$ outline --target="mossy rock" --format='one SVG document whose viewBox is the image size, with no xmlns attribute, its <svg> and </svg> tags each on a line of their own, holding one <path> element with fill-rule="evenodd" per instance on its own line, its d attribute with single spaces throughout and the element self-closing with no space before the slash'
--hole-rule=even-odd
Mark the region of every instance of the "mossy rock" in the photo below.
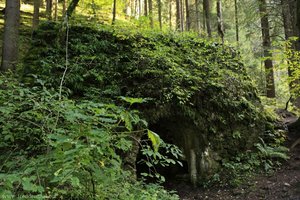
<svg viewBox="0 0 300 200">
<path fill-rule="evenodd" d="M 168 134 L 175 139 L 181 138 L 183 142 L 175 142 L 183 148 L 195 148 L 198 165 L 203 157 L 203 152 L 208 148 L 220 157 L 234 157 L 238 152 L 250 150 L 264 131 L 265 118 L 255 88 L 246 73 L 245 68 L 234 49 L 213 42 L 209 42 L 196 36 L 173 33 L 137 33 L 104 26 L 93 28 L 78 26 L 70 26 L 68 38 L 68 68 L 64 82 L 64 86 L 70 90 L 71 97 L 81 99 L 92 99 L 96 101 L 121 103 L 119 96 L 143 98 L 147 100 L 145 104 L 135 106 L 152 127 L 158 126 L 166 126 L 156 131 L 164 138 Z M 38 75 L 41 79 L 47 80 L 46 84 L 55 87 L 59 86 L 66 62 L 65 53 L 65 47 L 60 37 L 57 24 L 45 24 L 35 34 L 30 53 L 25 59 L 24 77 L 29 77 L 30 72 Z M 204 175 L 199 165 L 198 170 L 199 176 Z M 162 131 L 169 128 L 169 133 Z M 188 143 L 191 139 L 194 143 Z"/>
</svg>

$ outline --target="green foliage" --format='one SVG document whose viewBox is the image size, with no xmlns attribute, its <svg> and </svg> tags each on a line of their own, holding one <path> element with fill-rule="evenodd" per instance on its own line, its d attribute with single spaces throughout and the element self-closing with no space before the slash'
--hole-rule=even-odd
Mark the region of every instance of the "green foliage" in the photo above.
<svg viewBox="0 0 300 200">
<path fill-rule="evenodd" d="M 185 34 L 153 32 L 149 31 L 140 33 L 133 31 L 128 31 L 123 28 L 113 28 L 105 26 L 90 27 L 84 26 L 71 26 L 69 32 L 69 54 L 68 59 L 69 67 L 65 81 L 65 88 L 70 91 L 71 98 L 78 99 L 87 99 L 96 102 L 103 102 L 129 106 L 138 109 L 147 122 L 154 123 L 163 118 L 174 119 L 179 118 L 189 122 L 189 126 L 193 126 L 203 135 L 199 138 L 204 138 L 201 145 L 210 144 L 213 150 L 222 158 L 234 159 L 236 155 L 254 149 L 253 145 L 259 141 L 258 137 L 264 135 L 265 125 L 269 118 L 265 116 L 254 86 L 238 56 L 234 49 L 215 43 L 206 41 L 190 33 Z M 47 81 L 45 85 L 52 87 L 59 85 L 59 78 L 64 71 L 65 57 L 65 45 L 54 41 L 57 36 L 57 24 L 43 24 L 35 34 L 30 54 L 25 58 L 24 80 L 31 85 L 30 74 L 37 74 Z M 121 114 L 127 129 L 132 130 L 129 122 L 134 118 Z M 158 153 L 156 144 L 159 143 L 154 134 L 149 134 L 153 145 L 154 152 Z M 147 154 L 147 147 L 143 153 Z M 157 176 L 151 172 L 152 176 Z"/>
<path fill-rule="evenodd" d="M 125 101 L 131 104 L 129 97 L 133 97 L 149 100 L 144 104 L 134 106 L 139 109 L 148 122 L 152 123 L 163 117 L 180 115 L 205 132 L 208 138 L 217 138 L 216 142 L 222 145 L 215 145 L 219 149 L 229 149 L 227 145 L 236 145 L 236 139 L 228 142 L 232 137 L 228 137 L 222 134 L 230 127 L 230 136 L 239 126 L 250 125 L 254 129 L 264 129 L 258 124 L 263 124 L 261 108 L 253 83 L 246 74 L 246 70 L 233 49 L 216 43 L 206 41 L 192 34 L 156 33 L 150 31 L 141 33 L 103 26 L 92 28 L 77 26 L 71 26 L 69 34 L 69 69 L 66 76 L 65 85 L 71 92 L 72 97 L 91 99 L 95 101 L 120 103 L 120 98 L 126 97 Z M 64 68 L 64 46 L 52 41 L 52 39 L 57 37 L 57 29 L 55 24 L 44 24 L 34 35 L 33 45 L 28 56 L 25 61 L 25 77 L 31 73 L 37 73 L 47 81 L 47 85 L 54 86 L 59 84 L 57 77 L 61 76 Z M 241 140 L 246 141 L 252 140 L 256 135 L 250 131 L 241 131 Z M 253 144 L 241 145 L 247 148 Z"/>
<path fill-rule="evenodd" d="M 288 154 L 288 148 L 275 143 L 266 144 L 263 139 L 260 138 L 260 142 L 254 145 L 258 150 L 249 151 L 242 153 L 240 153 L 234 157 L 230 159 L 226 158 L 222 160 L 222 165 L 223 167 L 221 172 L 217 174 L 210 180 L 205 183 L 208 186 L 215 183 L 221 184 L 223 187 L 228 185 L 233 186 L 238 186 L 248 180 L 252 175 L 260 172 L 265 173 L 272 173 L 277 167 L 281 165 L 282 161 L 289 159 Z"/>
<path fill-rule="evenodd" d="M 34 87 L 30 88 L 18 83 L 18 81 L 10 76 L 0 76 L 0 83 L 0 114 L 0 153 L 0 186 L 0 196 L 13 199 L 17 197 L 43 199 L 47 198 L 56 199 L 158 199 L 162 196 L 166 199 L 176 199 L 176 195 L 170 194 L 157 185 L 148 185 L 132 180 L 132 173 L 123 169 L 122 155 L 131 150 L 133 144 L 131 138 L 136 136 L 133 134 L 147 131 L 145 121 L 139 118 L 138 113 L 113 104 L 106 104 L 83 100 L 71 100 L 65 97 L 59 101 L 57 92 L 46 87 L 41 80 L 37 79 Z"/>
<path fill-rule="evenodd" d="M 138 161 L 138 164 L 143 164 L 147 165 L 148 169 L 148 173 L 144 172 L 140 174 L 144 177 L 150 177 L 160 181 L 161 182 L 165 182 L 165 177 L 158 173 L 156 169 L 157 166 L 166 167 L 172 165 L 179 164 L 182 168 L 182 164 L 178 159 L 183 156 L 181 151 L 178 147 L 173 144 L 168 144 L 164 142 L 163 141 L 157 134 L 152 131 L 148 130 L 147 133 L 148 137 L 152 144 L 152 149 L 149 145 L 145 144 L 141 144 L 142 149 L 141 150 L 142 154 L 145 158 Z M 163 149 L 163 151 L 159 151 L 159 149 Z"/>
</svg>

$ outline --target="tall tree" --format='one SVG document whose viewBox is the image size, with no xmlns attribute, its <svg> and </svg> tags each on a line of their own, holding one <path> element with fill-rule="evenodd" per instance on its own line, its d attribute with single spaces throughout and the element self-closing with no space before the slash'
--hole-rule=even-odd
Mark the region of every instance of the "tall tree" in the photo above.
<svg viewBox="0 0 300 200">
<path fill-rule="evenodd" d="M 200 2 L 199 0 L 195 0 L 195 4 L 196 16 L 196 30 L 199 34 L 201 31 L 200 16 L 200 7 L 199 9 Z"/>
<path fill-rule="evenodd" d="M 147 0 L 144 0 L 144 15 L 147 16 L 148 16 L 148 4 Z"/>
<path fill-rule="evenodd" d="M 52 18 L 52 12 L 53 4 L 53 0 L 46 0 L 46 15 L 48 20 L 51 20 Z"/>
<path fill-rule="evenodd" d="M 34 0 L 34 7 L 33 20 L 32 25 L 34 31 L 38 26 L 39 24 L 39 22 L 40 8 L 41 0 Z"/>
<path fill-rule="evenodd" d="M 158 8 L 158 16 L 160 29 L 162 29 L 162 4 L 161 0 L 157 0 Z"/>
<path fill-rule="evenodd" d="M 223 45 L 224 43 L 224 27 L 223 23 L 222 8 L 222 4 L 221 0 L 217 0 L 217 13 L 218 29 L 218 33 L 221 38 L 222 42 Z"/>
<path fill-rule="evenodd" d="M 62 0 L 63 10 L 62 9 L 63 15 L 64 16 L 66 12 L 67 0 Z"/>
<path fill-rule="evenodd" d="M 181 27 L 181 31 L 184 31 L 184 0 L 180 0 L 180 9 L 181 7 L 180 16 L 181 14 L 180 18 L 181 22 L 180 21 Z"/>
<path fill-rule="evenodd" d="M 186 10 L 186 30 L 189 31 L 190 29 L 191 24 L 190 13 L 189 0 L 185 0 Z"/>
<path fill-rule="evenodd" d="M 72 0 L 69 5 L 67 10 L 66 13 L 67 18 L 70 18 L 73 13 L 79 2 L 79 0 Z"/>
<path fill-rule="evenodd" d="M 1 71 L 4 71 L 11 70 L 15 69 L 17 64 L 18 58 L 18 42 L 19 34 L 20 12 L 20 0 L 6 0 L 5 19 L 4 32 L 3 36 L 2 57 Z"/>
<path fill-rule="evenodd" d="M 172 0 L 169 0 L 169 27 L 171 31 L 172 28 Z"/>
<path fill-rule="evenodd" d="M 54 0 L 54 20 L 57 21 L 58 19 L 58 0 Z"/>
<path fill-rule="evenodd" d="M 176 0 L 176 29 L 180 31 L 181 29 L 181 6 L 180 1 L 182 0 Z"/>
<path fill-rule="evenodd" d="M 239 24 L 238 11 L 238 7 L 237 0 L 234 0 L 235 14 L 235 25 L 236 39 L 237 44 L 239 47 Z"/>
<path fill-rule="evenodd" d="M 210 14 L 211 16 L 210 11 L 210 0 L 203 0 L 203 6 L 205 18 L 206 26 L 207 33 L 210 38 L 212 35 L 211 25 Z"/>
<path fill-rule="evenodd" d="M 114 0 L 113 3 L 113 11 L 112 15 L 113 13 L 112 24 L 115 24 L 116 16 L 116 8 L 117 4 L 116 6 L 117 2 L 118 1 Z"/>
<path fill-rule="evenodd" d="M 300 51 L 300 2 L 299 0 L 295 1 L 297 2 L 296 9 L 296 20 L 297 34 L 298 40 L 297 40 L 298 42 L 297 46 L 297 50 Z"/>
<path fill-rule="evenodd" d="M 266 77 L 266 94 L 268 98 L 275 98 L 275 93 L 274 74 L 273 63 L 271 59 L 272 55 L 269 51 L 271 47 L 270 30 L 268 15 L 267 8 L 266 10 L 267 5 L 266 0 L 260 0 L 258 1 L 259 5 L 259 9 L 261 22 L 262 38 L 262 43 L 265 60 L 264 61 Z"/>
<path fill-rule="evenodd" d="M 153 4 L 152 0 L 149 0 L 148 3 L 149 8 L 149 12 L 150 26 L 152 29 L 154 27 L 153 16 L 153 6 L 152 2 Z"/>
</svg>

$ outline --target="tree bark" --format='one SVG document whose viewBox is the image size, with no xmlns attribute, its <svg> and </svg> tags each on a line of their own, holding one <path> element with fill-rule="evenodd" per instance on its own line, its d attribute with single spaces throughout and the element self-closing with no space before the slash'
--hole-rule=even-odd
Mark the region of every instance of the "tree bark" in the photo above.
<svg viewBox="0 0 300 200">
<path fill-rule="evenodd" d="M 51 20 L 52 18 L 52 14 L 53 0 L 47 0 L 46 3 L 46 15 L 48 20 Z"/>
<path fill-rule="evenodd" d="M 67 18 L 70 18 L 73 13 L 79 2 L 79 0 L 72 0 L 70 3 L 66 12 Z"/>
<path fill-rule="evenodd" d="M 62 12 L 63 16 L 64 16 L 66 12 L 66 9 L 67 5 L 66 7 L 67 1 L 68 0 L 63 0 L 62 3 L 63 4 L 63 8 Z"/>
<path fill-rule="evenodd" d="M 161 0 L 157 0 L 158 6 L 158 16 L 159 22 L 160 30 L 162 30 L 162 4 Z"/>
<path fill-rule="evenodd" d="M 39 22 L 40 8 L 41 0 L 34 0 L 34 9 L 33 18 L 32 27 L 34 31 L 38 26 L 39 24 Z"/>
<path fill-rule="evenodd" d="M 139 11 L 139 15 L 137 16 L 141 17 L 142 15 L 142 0 L 139 0 L 139 8 L 138 6 Z"/>
<path fill-rule="evenodd" d="M 196 30 L 199 34 L 201 31 L 200 16 L 200 12 L 199 7 L 200 3 L 199 0 L 195 0 L 195 4 L 196 16 Z"/>
<path fill-rule="evenodd" d="M 18 42 L 19 34 L 20 12 L 20 0 L 6 0 L 5 17 L 5 21 L 3 39 L 2 60 L 1 71 L 15 70 L 18 60 Z"/>
<path fill-rule="evenodd" d="M 181 14 L 180 18 L 181 22 L 180 21 L 181 26 L 181 30 L 183 33 L 184 29 L 184 0 L 180 0 L 180 9 L 181 7 L 180 16 Z"/>
<path fill-rule="evenodd" d="M 189 0 L 185 0 L 186 8 L 186 30 L 189 31 L 190 29 L 191 24 L 190 15 Z"/>
<path fill-rule="evenodd" d="M 117 4 L 116 0 L 114 0 L 113 3 L 113 11 L 112 15 L 113 13 L 112 24 L 115 24 L 116 16 L 116 4 Z"/>
<path fill-rule="evenodd" d="M 169 0 L 169 29 L 172 30 L 172 0 Z"/>
<path fill-rule="evenodd" d="M 54 20 L 57 21 L 58 19 L 58 0 L 54 0 Z"/>
<path fill-rule="evenodd" d="M 259 0 L 259 9 L 261 21 L 262 38 L 263 42 L 262 44 L 263 46 L 264 57 L 267 58 L 264 60 L 266 79 L 266 94 L 268 98 L 275 98 L 275 87 L 274 80 L 273 63 L 271 59 L 272 54 L 269 52 L 271 46 L 270 31 L 269 23 L 268 19 L 268 15 L 266 7 L 266 0 Z"/>
<path fill-rule="evenodd" d="M 217 13 L 218 29 L 218 33 L 221 38 L 222 42 L 223 45 L 224 43 L 224 27 L 223 23 L 222 10 L 222 5 L 221 0 L 218 0 L 217 3 Z"/>
<path fill-rule="evenodd" d="M 153 15 L 153 13 L 152 0 L 149 0 L 148 4 L 149 8 L 149 12 L 150 26 L 152 28 L 154 28 Z"/>
<path fill-rule="evenodd" d="M 298 38 L 297 43 L 297 50 L 300 51 L 300 38 L 299 40 L 300 36 L 300 1 L 298 0 L 297 0 L 296 11 L 296 20 L 297 34 Z"/>
<path fill-rule="evenodd" d="M 238 13 L 238 9 L 237 0 L 234 0 L 235 12 L 235 26 L 236 38 L 237 46 L 239 46 L 239 24 Z"/>
<path fill-rule="evenodd" d="M 176 0 L 176 28 L 179 32 L 181 29 L 181 8 L 180 1 L 182 0 Z"/>
<path fill-rule="evenodd" d="M 203 0 L 203 7 L 205 16 L 206 28 L 208 36 L 209 37 L 213 36 L 212 35 L 211 25 L 210 14 L 210 5 L 209 0 Z"/>
<path fill-rule="evenodd" d="M 147 0 L 144 0 L 144 16 L 148 16 L 148 4 Z"/>
</svg>

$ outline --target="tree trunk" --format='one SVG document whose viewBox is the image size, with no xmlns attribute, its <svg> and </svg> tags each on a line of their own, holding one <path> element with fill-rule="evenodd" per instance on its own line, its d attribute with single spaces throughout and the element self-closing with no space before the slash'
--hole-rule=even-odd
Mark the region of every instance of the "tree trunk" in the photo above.
<svg viewBox="0 0 300 200">
<path fill-rule="evenodd" d="M 199 0 L 195 0 L 195 4 L 196 16 L 196 30 L 199 34 L 201 31 L 200 16 L 200 12 L 199 7 L 200 3 Z"/>
<path fill-rule="evenodd" d="M 38 26 L 39 24 L 39 20 L 40 6 L 41 0 L 34 0 L 34 7 L 33 20 L 32 25 L 34 31 Z"/>
<path fill-rule="evenodd" d="M 162 30 L 162 4 L 161 0 L 157 0 L 158 6 L 158 16 L 159 22 L 160 30 Z"/>
<path fill-rule="evenodd" d="M 205 17 L 206 26 L 208 37 L 211 37 L 212 35 L 211 25 L 210 16 L 210 5 L 209 0 L 203 0 L 203 6 Z"/>
<path fill-rule="evenodd" d="M 266 0 L 259 0 L 259 9 L 261 21 L 262 36 L 264 53 L 264 57 L 266 58 L 264 62 L 265 67 L 266 79 L 266 89 L 267 94 L 266 94 L 268 98 L 275 98 L 275 87 L 274 80 L 273 63 L 271 59 L 270 59 L 272 55 L 269 51 L 271 46 L 270 34 L 270 30 L 266 5 Z"/>
<path fill-rule="evenodd" d="M 63 16 L 64 16 L 66 12 L 66 8 L 67 0 L 62 0 L 63 8 L 62 12 Z"/>
<path fill-rule="evenodd" d="M 150 26 L 152 28 L 154 28 L 153 15 L 153 13 L 152 0 L 149 0 L 149 4 L 148 2 L 149 8 L 149 12 Z"/>
<path fill-rule="evenodd" d="M 116 16 L 116 2 L 117 4 L 116 0 L 114 0 L 113 5 L 113 11 L 112 15 L 113 13 L 112 24 L 115 24 Z"/>
<path fill-rule="evenodd" d="M 189 31 L 190 29 L 191 22 L 190 17 L 190 11 L 189 4 L 189 0 L 185 0 L 186 8 L 186 30 Z"/>
<path fill-rule="evenodd" d="M 169 29 L 172 30 L 172 0 L 169 0 Z"/>
<path fill-rule="evenodd" d="M 176 0 L 176 28 L 179 32 L 181 29 L 181 10 L 180 1 L 182 0 Z"/>
<path fill-rule="evenodd" d="M 18 60 L 18 42 L 19 34 L 20 12 L 20 0 L 6 0 L 5 15 L 5 21 L 3 39 L 2 60 L 1 71 L 15 70 Z"/>
<path fill-rule="evenodd" d="M 180 13 L 181 17 L 180 15 L 181 23 L 180 21 L 181 26 L 181 30 L 183 33 L 184 29 L 184 0 L 180 0 L 180 6 L 181 10 Z"/>
<path fill-rule="evenodd" d="M 47 0 L 46 3 L 46 15 L 48 20 L 51 20 L 52 18 L 52 13 L 53 1 L 51 0 Z"/>
<path fill-rule="evenodd" d="M 221 0 L 218 0 L 217 3 L 217 13 L 218 29 L 218 33 L 221 38 L 222 42 L 223 45 L 224 43 L 224 29 L 223 22 L 222 11 L 222 7 Z"/>
<path fill-rule="evenodd" d="M 296 21 L 297 37 L 298 37 L 297 44 L 297 50 L 300 51 L 300 38 L 299 40 L 300 36 L 300 1 L 298 0 L 297 0 L 296 11 Z"/>
<path fill-rule="evenodd" d="M 148 4 L 147 0 L 144 0 L 144 16 L 148 16 Z"/>
<path fill-rule="evenodd" d="M 54 20 L 57 21 L 58 19 L 58 0 L 54 0 Z"/>
<path fill-rule="evenodd" d="M 73 13 L 79 2 L 79 0 L 72 0 L 70 3 L 66 12 L 67 17 L 70 18 Z"/>
<path fill-rule="evenodd" d="M 237 46 L 239 46 L 239 26 L 238 13 L 238 9 L 237 0 L 234 0 L 235 12 L 235 26 L 236 38 Z"/>
</svg>

